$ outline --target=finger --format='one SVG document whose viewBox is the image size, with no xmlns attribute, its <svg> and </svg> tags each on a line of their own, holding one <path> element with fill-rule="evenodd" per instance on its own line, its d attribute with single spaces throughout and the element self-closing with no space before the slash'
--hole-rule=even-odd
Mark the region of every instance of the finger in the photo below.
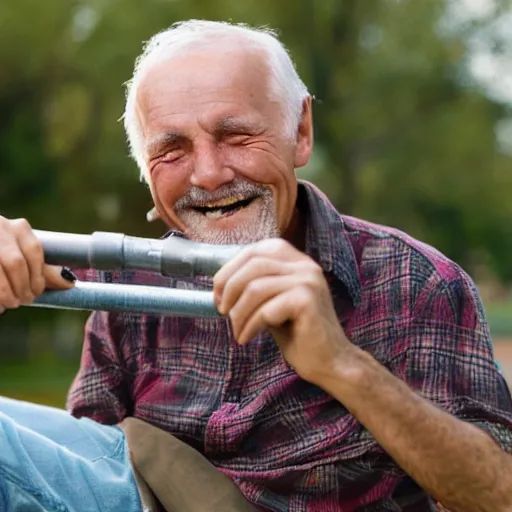
<svg viewBox="0 0 512 512">
<path fill-rule="evenodd" d="M 35 276 L 35 281 L 37 281 L 37 273 L 41 281 L 41 268 L 43 259 L 42 250 L 38 247 L 40 244 L 33 233 L 29 222 L 25 219 L 14 219 L 16 220 L 7 221 L 12 240 L 10 247 L 5 253 L 2 259 L 3 268 L 10 282 L 13 291 L 23 304 L 31 303 L 35 296 L 32 289 L 32 282 L 31 273 L 34 272 Z"/>
<path fill-rule="evenodd" d="M 30 275 L 28 266 L 24 256 L 19 247 L 15 237 L 14 242 L 9 245 L 2 257 L 1 266 L 5 277 L 9 282 L 11 291 L 16 299 L 21 303 L 29 302 L 33 299 L 30 286 Z"/>
<path fill-rule="evenodd" d="M 30 293 L 27 292 L 27 296 L 25 302 L 31 302 L 37 296 L 44 292 L 45 285 L 45 281 L 43 273 L 44 261 L 44 254 L 43 247 L 40 241 L 29 227 L 29 229 L 24 229 L 18 232 L 17 236 L 18 244 L 25 260 L 29 273 Z"/>
<path fill-rule="evenodd" d="M 6 308 L 11 308 L 11 309 L 19 307 L 21 303 L 19 299 L 14 292 L 11 286 L 10 281 L 7 276 L 2 266 L 0 266 L 0 310 L 4 310 Z"/>
<path fill-rule="evenodd" d="M 284 240 L 279 238 L 267 239 L 249 246 L 243 250 L 221 268 L 214 277 L 214 294 L 216 303 L 220 302 L 226 283 L 235 272 L 251 259 L 259 257 L 265 257 L 271 259 L 276 259 L 282 262 L 287 262 L 297 261 L 306 257 L 306 256 Z"/>
<path fill-rule="evenodd" d="M 43 269 L 44 279 L 45 277 L 46 287 L 49 289 L 69 289 L 73 287 L 74 283 L 77 279 L 70 269 L 57 266 L 45 265 Z"/>
<path fill-rule="evenodd" d="M 230 277 L 249 260 L 260 255 L 256 251 L 255 247 L 247 247 L 226 263 L 222 267 L 215 275 L 213 279 L 213 290 L 215 299 L 220 303 L 224 290 L 226 284 Z"/>
<path fill-rule="evenodd" d="M 274 297 L 290 289 L 295 285 L 297 278 L 295 275 L 286 275 L 284 276 L 268 276 L 256 279 L 250 282 L 234 305 L 229 311 L 229 315 L 235 339 L 239 339 L 239 335 L 245 330 L 246 323 L 250 320 L 260 307 Z"/>
<path fill-rule="evenodd" d="M 248 320 L 245 325 L 237 340 L 239 344 L 245 344 L 262 332 L 273 327 L 279 327 L 283 325 L 287 322 L 294 319 L 294 312 L 296 311 L 297 291 L 292 288 L 287 291 L 276 296 L 262 304 Z"/>
<path fill-rule="evenodd" d="M 235 304 L 246 288 L 250 286 L 260 286 L 252 283 L 258 279 L 267 276 L 279 276 L 288 273 L 292 270 L 288 264 L 265 257 L 258 256 L 249 260 L 233 273 L 225 284 L 219 302 L 218 309 L 221 314 L 227 314 Z"/>
</svg>

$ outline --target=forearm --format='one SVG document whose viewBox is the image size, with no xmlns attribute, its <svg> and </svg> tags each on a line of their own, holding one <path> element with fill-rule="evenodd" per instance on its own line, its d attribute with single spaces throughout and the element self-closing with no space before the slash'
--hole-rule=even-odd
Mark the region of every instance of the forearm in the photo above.
<svg viewBox="0 0 512 512">
<path fill-rule="evenodd" d="M 477 427 L 456 418 L 440 409 L 414 392 L 404 383 L 394 376 L 368 354 L 355 347 L 350 349 L 335 369 L 319 381 L 319 386 L 342 403 L 372 434 L 385 451 L 423 488 L 453 512 L 512 511 L 512 456 L 503 452 L 491 437 Z"/>
</svg>

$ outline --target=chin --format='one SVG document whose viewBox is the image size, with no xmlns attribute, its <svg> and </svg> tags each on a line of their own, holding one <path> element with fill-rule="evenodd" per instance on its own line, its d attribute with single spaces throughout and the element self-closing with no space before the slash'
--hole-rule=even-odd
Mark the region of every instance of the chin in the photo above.
<svg viewBox="0 0 512 512">
<path fill-rule="evenodd" d="M 190 238 L 202 243 L 217 245 L 248 245 L 265 239 L 277 237 L 277 234 L 269 235 L 255 236 L 245 233 L 239 233 L 231 231 L 217 232 L 213 232 L 209 233 L 204 236 L 198 235 L 193 238 L 191 236 Z"/>
<path fill-rule="evenodd" d="M 183 212 L 181 219 L 186 228 L 184 233 L 189 239 L 199 242 L 220 245 L 243 245 L 257 242 L 265 239 L 279 237 L 280 233 L 277 224 L 275 209 L 266 207 L 255 200 L 250 206 L 225 215 L 208 216 L 193 210 Z"/>
<path fill-rule="evenodd" d="M 259 224 L 243 225 L 228 229 L 216 228 L 204 230 L 192 229 L 188 229 L 184 234 L 190 239 L 199 242 L 218 245 L 242 245 L 254 243 L 266 239 L 279 237 L 281 233 L 273 226 L 267 226 Z"/>
</svg>

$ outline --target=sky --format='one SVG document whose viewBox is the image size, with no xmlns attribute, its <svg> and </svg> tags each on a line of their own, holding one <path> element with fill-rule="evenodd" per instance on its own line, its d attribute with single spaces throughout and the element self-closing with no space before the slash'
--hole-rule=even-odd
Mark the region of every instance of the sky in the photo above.
<svg viewBox="0 0 512 512">
<path fill-rule="evenodd" d="M 493 23 L 489 23 L 487 28 L 474 35 L 469 42 L 469 70 L 478 83 L 482 85 L 493 99 L 512 105 L 512 11 L 502 15 Z M 454 23 L 463 25 L 475 20 L 484 20 L 495 17 L 493 15 L 496 8 L 496 0 L 451 0 L 451 6 L 448 10 L 448 18 Z M 496 45 L 496 39 L 500 44 Z"/>
<path fill-rule="evenodd" d="M 512 113 L 512 8 L 511 11 L 500 16 L 491 23 L 485 24 L 486 28 L 473 35 L 468 42 L 468 65 L 470 74 L 491 98 L 509 106 Z M 465 27 L 473 21 L 493 20 L 496 7 L 496 0 L 449 0 L 450 4 L 444 23 L 453 27 Z M 503 119 L 496 124 L 495 129 L 496 141 L 499 149 L 505 154 L 512 155 L 512 114 L 507 118 Z"/>
</svg>

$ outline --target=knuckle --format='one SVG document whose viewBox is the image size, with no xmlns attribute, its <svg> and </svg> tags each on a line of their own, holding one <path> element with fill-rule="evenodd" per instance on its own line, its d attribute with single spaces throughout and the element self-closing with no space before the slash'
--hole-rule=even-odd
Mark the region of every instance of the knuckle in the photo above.
<svg viewBox="0 0 512 512">
<path fill-rule="evenodd" d="M 13 229 L 11 225 L 0 221 L 0 254 L 4 255 L 17 248 L 17 243 L 15 234 Z"/>
<path fill-rule="evenodd" d="M 308 289 L 308 291 L 316 290 L 320 288 L 322 283 L 321 278 L 322 276 L 317 275 L 313 274 L 309 274 L 305 275 L 304 282 Z"/>
<path fill-rule="evenodd" d="M 36 297 L 40 295 L 44 292 L 46 285 L 45 279 L 42 277 L 40 277 L 35 279 L 32 287 L 32 291 L 33 293 Z"/>
<path fill-rule="evenodd" d="M 323 274 L 323 270 L 319 263 L 318 264 L 315 260 L 308 256 L 304 257 L 301 261 L 297 263 L 302 267 L 303 270 L 316 275 L 321 274 Z"/>
<path fill-rule="evenodd" d="M 229 313 L 229 317 L 234 334 L 235 333 L 237 333 L 239 329 L 239 315 L 236 309 L 232 309 Z"/>
<path fill-rule="evenodd" d="M 249 282 L 246 287 L 246 291 L 251 295 L 256 295 L 262 292 L 262 285 L 258 280 L 254 280 L 254 281 Z"/>
<path fill-rule="evenodd" d="M 11 221 L 11 225 L 18 231 L 24 232 L 29 231 L 32 229 L 30 224 L 27 219 L 23 218 L 19 218 Z"/>
<path fill-rule="evenodd" d="M 298 270 L 299 274 L 303 276 L 305 282 L 312 286 L 316 286 L 322 283 L 324 279 L 324 273 L 322 267 L 313 260 L 308 260 L 302 261 L 298 264 Z"/>
<path fill-rule="evenodd" d="M 317 277 L 318 278 L 323 278 L 324 274 L 323 268 L 317 263 L 311 259 L 310 264 L 311 273 Z"/>
<path fill-rule="evenodd" d="M 274 253 L 279 252 L 288 244 L 281 238 L 271 238 L 263 240 L 259 243 L 257 247 L 264 253 Z M 254 249 L 256 250 L 256 246 Z"/>
<path fill-rule="evenodd" d="M 264 257 L 260 255 L 259 255 L 252 258 L 250 264 L 254 269 L 255 271 L 259 271 L 264 270 L 267 268 L 268 264 L 268 260 Z"/>
<path fill-rule="evenodd" d="M 0 305 L 5 308 L 12 309 L 19 307 L 21 305 L 18 298 L 14 297 L 10 290 L 3 286 L 0 290 Z"/>
<path fill-rule="evenodd" d="M 225 285 L 225 279 L 221 279 L 221 277 L 217 274 L 216 274 L 213 279 L 213 288 L 216 293 L 221 294 L 224 289 Z"/>
<path fill-rule="evenodd" d="M 35 299 L 36 298 L 34 294 L 30 293 L 26 293 L 23 300 L 23 304 L 31 304 Z"/>
<path fill-rule="evenodd" d="M 254 263 L 255 261 L 262 257 L 266 252 L 264 247 L 258 244 L 255 244 L 250 246 L 246 249 L 244 254 L 245 258 L 245 263 L 255 264 Z"/>
<path fill-rule="evenodd" d="M 303 285 L 299 287 L 298 293 L 294 296 L 298 306 L 306 306 L 310 304 L 310 303 L 314 301 L 314 294 L 311 288 L 307 285 Z"/>
<path fill-rule="evenodd" d="M 269 240 L 270 245 L 271 243 L 271 247 L 275 252 L 279 252 L 288 247 L 289 244 L 284 239 L 280 238 L 274 238 Z"/>
<path fill-rule="evenodd" d="M 22 255 L 18 253 L 19 254 L 15 254 L 7 255 L 3 260 L 3 267 L 12 272 L 18 272 L 24 268 L 25 264 L 25 260 Z"/>
<path fill-rule="evenodd" d="M 43 253 L 43 247 L 41 241 L 34 236 L 33 236 L 26 242 L 25 246 L 27 253 L 32 254 L 42 255 Z"/>
</svg>

